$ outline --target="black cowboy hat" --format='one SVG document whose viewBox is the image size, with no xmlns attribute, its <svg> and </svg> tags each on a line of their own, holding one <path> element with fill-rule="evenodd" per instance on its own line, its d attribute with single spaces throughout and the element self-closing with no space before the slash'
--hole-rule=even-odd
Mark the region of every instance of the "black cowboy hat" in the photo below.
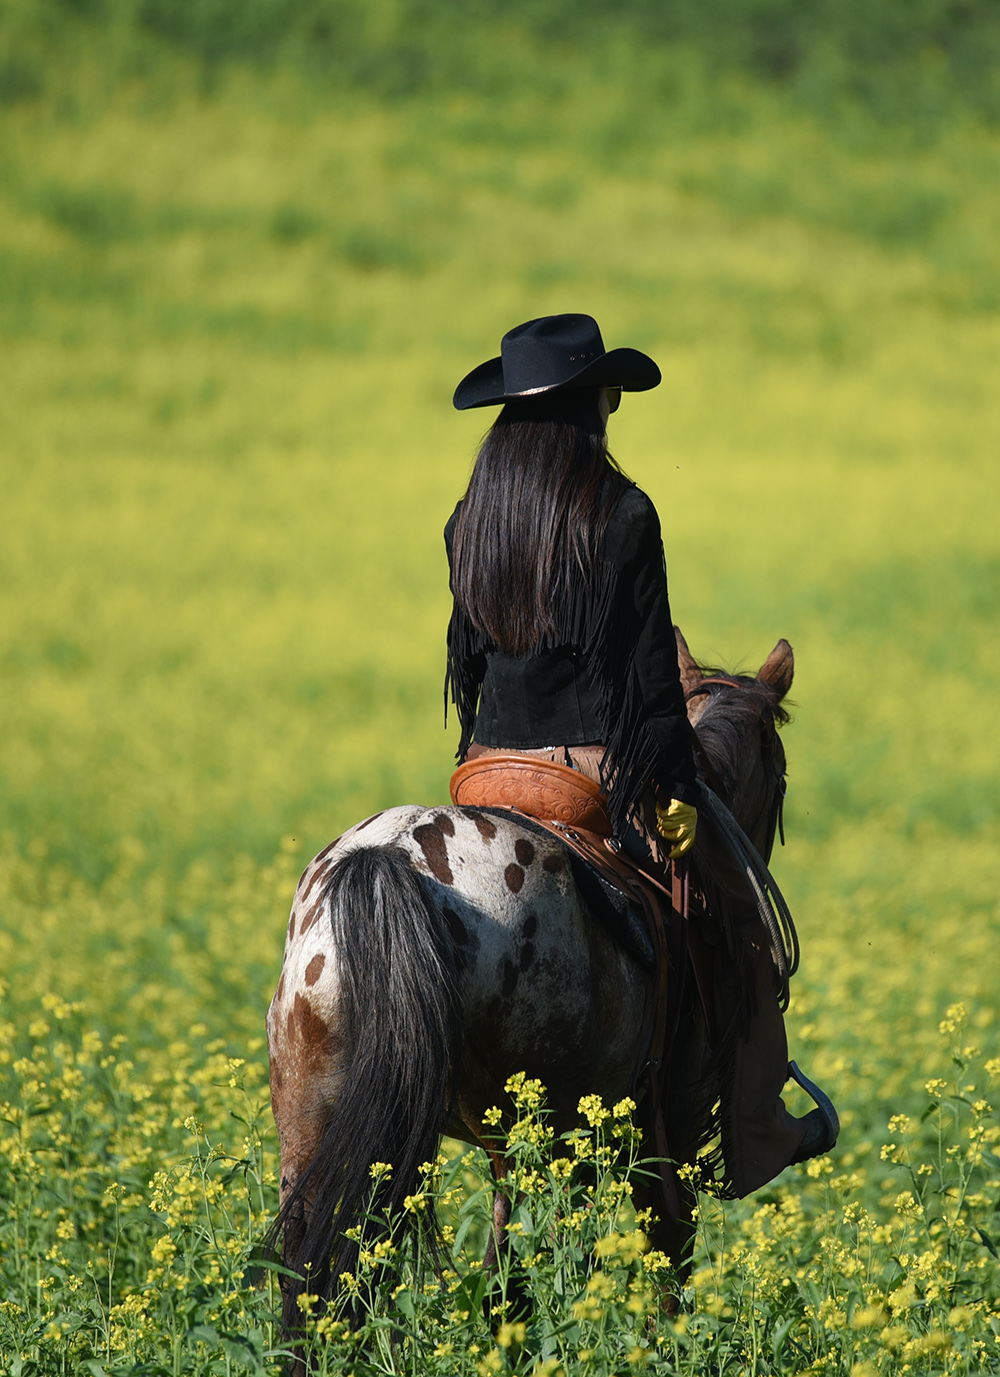
<svg viewBox="0 0 1000 1377">
<path fill-rule="evenodd" d="M 628 347 L 606 352 L 597 322 L 589 315 L 563 314 L 533 319 L 512 329 L 502 339 L 500 356 L 478 366 L 459 383 L 453 398 L 455 408 L 461 410 L 504 403 L 509 400 L 582 387 L 619 387 L 631 391 L 648 390 L 660 384 L 661 372 L 650 356 Z"/>
</svg>

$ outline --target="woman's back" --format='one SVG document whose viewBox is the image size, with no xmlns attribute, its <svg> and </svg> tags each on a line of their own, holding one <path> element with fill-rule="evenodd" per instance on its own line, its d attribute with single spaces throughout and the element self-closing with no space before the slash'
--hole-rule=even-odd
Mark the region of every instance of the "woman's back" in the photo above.
<svg viewBox="0 0 1000 1377">
<path fill-rule="evenodd" d="M 463 759 L 471 743 L 494 748 L 538 749 L 578 745 L 604 746 L 602 776 L 614 821 L 622 826 L 653 778 L 666 797 L 682 798 L 694 783 L 694 768 L 669 605 L 659 522 L 654 506 L 641 490 L 609 470 L 612 501 L 588 577 L 581 573 L 552 612 L 552 626 L 529 650 L 519 653 L 500 647 L 486 629 L 476 625 L 457 597 L 449 631 L 449 682 L 463 731 L 458 755 Z M 462 513 L 460 502 L 444 532 L 450 560 Z"/>
</svg>

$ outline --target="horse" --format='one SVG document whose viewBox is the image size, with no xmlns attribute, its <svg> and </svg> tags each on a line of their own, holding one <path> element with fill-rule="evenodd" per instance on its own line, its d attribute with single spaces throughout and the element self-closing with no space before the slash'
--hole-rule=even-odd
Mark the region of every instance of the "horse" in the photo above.
<svg viewBox="0 0 1000 1377">
<path fill-rule="evenodd" d="M 365 818 L 319 852 L 299 879 L 289 919 L 283 966 L 267 1018 L 272 1106 L 280 1143 L 280 1211 L 272 1236 L 282 1238 L 282 1264 L 328 1301 L 357 1256 L 356 1230 L 370 1198 L 372 1163 L 393 1164 L 380 1207 L 398 1214 L 443 1134 L 492 1150 L 483 1117 L 492 1106 L 505 1104 L 504 1082 L 521 1071 L 543 1083 L 557 1134 L 576 1125 L 580 1097 L 594 1093 L 610 1104 L 632 1093 L 645 1055 L 644 1024 L 653 976 L 636 954 L 614 940 L 576 879 L 567 845 L 516 812 L 458 806 L 402 805 Z M 762 855 L 769 857 L 784 788 L 785 756 L 776 728 L 788 719 L 781 704 L 791 686 L 795 663 L 789 642 L 780 640 L 754 677 L 700 668 L 677 630 L 679 664 L 702 772 Z M 682 1063 L 673 1079 L 673 1121 L 684 1119 L 684 1088 L 706 1056 L 694 1005 L 678 1019 L 672 1054 Z M 677 1219 L 662 1214 L 653 1222 L 651 1243 L 671 1256 L 682 1258 L 691 1241 L 692 1190 Z M 302 1281 L 283 1277 L 285 1332 L 297 1331 Z M 506 1218 L 500 1181 L 490 1250 Z M 700 832 L 694 853 L 705 865 L 710 838 Z M 495 1175 L 504 1167 L 493 1151 Z"/>
</svg>

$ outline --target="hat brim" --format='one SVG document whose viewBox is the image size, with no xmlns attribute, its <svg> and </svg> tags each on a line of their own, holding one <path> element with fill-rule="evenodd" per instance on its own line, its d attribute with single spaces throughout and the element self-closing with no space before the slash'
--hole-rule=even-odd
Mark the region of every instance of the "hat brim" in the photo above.
<svg viewBox="0 0 1000 1377">
<path fill-rule="evenodd" d="M 454 408 L 461 410 L 501 404 L 520 398 L 528 398 L 584 387 L 621 387 L 626 391 L 645 391 L 655 387 L 662 381 L 658 365 L 647 355 L 632 348 L 617 348 L 602 355 L 568 378 L 556 384 L 518 393 L 504 392 L 502 361 L 500 357 L 492 359 L 472 370 L 457 386 L 453 399 Z"/>
</svg>

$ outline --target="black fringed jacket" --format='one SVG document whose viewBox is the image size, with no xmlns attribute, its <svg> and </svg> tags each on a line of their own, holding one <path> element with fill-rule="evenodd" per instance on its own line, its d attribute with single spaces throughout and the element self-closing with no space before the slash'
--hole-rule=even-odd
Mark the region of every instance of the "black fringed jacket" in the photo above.
<svg viewBox="0 0 1000 1377">
<path fill-rule="evenodd" d="M 463 759 L 473 739 L 480 745 L 520 749 L 567 745 L 605 744 L 602 772 L 612 820 L 618 833 L 652 781 L 662 802 L 671 797 L 694 802 L 695 767 L 670 610 L 659 521 L 653 504 L 641 490 L 630 484 L 623 493 L 605 531 L 594 587 L 582 589 L 561 617 L 558 632 L 526 657 L 500 651 L 455 602 L 448 632 L 448 667 L 445 692 L 454 701 L 462 727 L 458 758 Z M 450 567 L 460 502 L 444 529 Z"/>
</svg>

